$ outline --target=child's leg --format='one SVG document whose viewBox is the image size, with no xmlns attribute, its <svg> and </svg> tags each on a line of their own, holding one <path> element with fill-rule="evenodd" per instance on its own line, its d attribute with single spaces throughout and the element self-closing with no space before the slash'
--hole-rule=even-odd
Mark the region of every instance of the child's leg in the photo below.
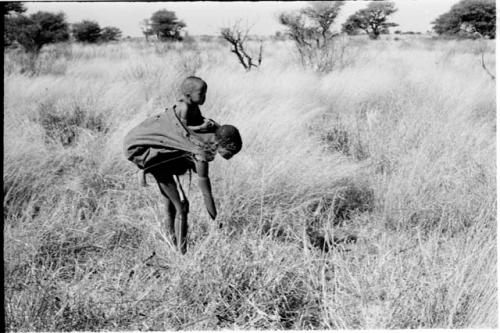
<svg viewBox="0 0 500 333">
<path fill-rule="evenodd" d="M 174 233 L 177 243 L 178 248 L 182 253 L 186 252 L 187 245 L 187 241 L 186 239 L 188 226 L 187 222 L 188 204 L 181 202 L 180 196 L 178 191 L 177 186 L 172 176 L 168 176 L 158 177 L 155 175 L 157 181 L 161 192 L 164 196 L 169 199 L 170 203 L 174 205 L 175 211 L 179 213 L 180 217 L 179 221 L 174 226 L 175 233 Z M 175 221 L 175 215 L 174 218 Z"/>
</svg>

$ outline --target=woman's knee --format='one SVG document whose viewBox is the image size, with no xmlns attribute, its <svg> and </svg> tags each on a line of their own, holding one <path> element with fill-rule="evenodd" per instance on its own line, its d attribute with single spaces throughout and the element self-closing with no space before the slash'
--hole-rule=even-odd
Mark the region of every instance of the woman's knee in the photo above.
<svg viewBox="0 0 500 333">
<path fill-rule="evenodd" d="M 178 191 L 177 186 L 172 175 L 163 175 L 163 179 L 160 179 L 160 177 L 157 177 L 157 182 L 161 192 L 164 197 L 165 204 L 168 204 L 167 209 L 174 210 L 179 213 L 183 214 L 187 214 L 189 211 L 189 204 L 188 200 L 184 196 L 184 200 L 181 199 L 181 196 Z"/>
<path fill-rule="evenodd" d="M 167 196 L 163 195 L 163 200 L 165 207 L 167 211 L 167 212 L 175 214 L 176 213 L 176 209 L 174 204 L 173 203 Z"/>
<path fill-rule="evenodd" d="M 189 203 L 187 199 L 183 200 L 185 201 L 181 201 L 175 206 L 176 210 L 182 214 L 188 214 L 189 212 Z"/>
</svg>

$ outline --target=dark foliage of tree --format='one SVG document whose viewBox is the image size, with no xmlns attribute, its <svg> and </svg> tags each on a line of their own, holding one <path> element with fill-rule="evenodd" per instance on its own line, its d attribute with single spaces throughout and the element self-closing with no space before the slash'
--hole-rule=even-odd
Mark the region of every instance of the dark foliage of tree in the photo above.
<svg viewBox="0 0 500 333">
<path fill-rule="evenodd" d="M 106 27 L 102 28 L 100 36 L 99 41 L 104 42 L 118 41 L 121 37 L 122 32 L 119 28 L 113 27 Z"/>
<path fill-rule="evenodd" d="M 26 10 L 26 8 L 22 2 L 5 2 L 1 4 L 2 12 L 3 15 L 7 15 L 15 13 L 24 13 Z"/>
<path fill-rule="evenodd" d="M 398 10 L 393 2 L 379 1 L 371 3 L 365 8 L 358 11 L 351 15 L 342 26 L 342 31 L 343 31 L 351 35 L 357 34 L 361 30 L 365 31 L 372 39 L 377 39 L 380 34 L 388 33 L 388 28 L 397 26 L 397 24 L 392 22 L 388 22 L 388 17 Z"/>
<path fill-rule="evenodd" d="M 98 23 L 94 21 L 85 20 L 83 21 L 72 25 L 72 34 L 76 41 L 86 43 L 96 43 L 99 41 L 101 34 L 101 29 Z"/>
<path fill-rule="evenodd" d="M 1 4 L 1 8 L 4 20 L 4 46 L 8 46 L 12 45 L 12 44 L 15 39 L 15 19 L 14 19 L 17 15 L 22 13 L 26 11 L 26 9 L 22 3 L 16 2 L 5 2 Z"/>
<path fill-rule="evenodd" d="M 174 12 L 164 9 L 158 11 L 153 14 L 150 20 L 151 28 L 152 32 L 157 36 L 159 40 L 181 40 L 180 32 L 186 25 L 183 21 L 179 20 Z"/>
<path fill-rule="evenodd" d="M 458 36 L 473 37 L 478 34 L 483 37 L 495 38 L 496 24 L 496 4 L 494 0 L 463 0 L 451 7 L 449 11 L 439 16 L 436 20 L 432 22 L 434 31 L 441 35 L 453 35 Z"/>
<path fill-rule="evenodd" d="M 25 48 L 26 51 L 32 53 L 38 53 L 44 45 L 51 43 L 62 42 L 69 40 L 69 28 L 63 13 L 54 14 L 49 12 L 40 11 L 29 16 L 22 15 L 10 16 L 6 22 L 6 28 L 10 40 L 4 42 L 9 43 L 16 41 Z"/>
</svg>

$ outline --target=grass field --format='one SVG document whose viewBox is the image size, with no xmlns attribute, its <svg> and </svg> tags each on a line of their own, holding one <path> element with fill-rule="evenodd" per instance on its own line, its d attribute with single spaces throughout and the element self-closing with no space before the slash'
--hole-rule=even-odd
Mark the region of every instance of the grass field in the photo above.
<svg viewBox="0 0 500 333">
<path fill-rule="evenodd" d="M 486 46 L 485 61 L 491 72 L 495 70 L 495 41 L 444 41 L 421 38 L 404 40 L 350 40 L 343 61 L 331 73 L 316 73 L 299 66 L 292 43 L 266 41 L 261 69 L 245 72 L 227 46 L 217 42 L 166 45 L 135 42 L 94 46 L 72 45 L 45 48 L 35 66 L 36 76 L 22 72 L 28 60 L 19 52 L 7 51 L 4 66 L 4 282 L 6 319 L 8 331 L 225 329 L 493 328 L 498 326 L 496 223 L 496 111 L 495 84 L 481 67 L 481 49 Z M 211 221 L 203 206 L 199 189 L 184 177 L 191 204 L 188 254 L 182 256 L 172 248 L 161 228 L 164 214 L 160 193 L 151 178 L 145 189 L 136 182 L 136 167 L 125 159 L 122 149 L 123 135 L 140 121 L 174 103 L 181 79 L 194 73 L 208 82 L 207 100 L 201 109 L 205 116 L 239 127 L 245 148 L 229 162 L 218 157 L 211 165 L 210 173 L 219 214 L 217 222 Z"/>
</svg>

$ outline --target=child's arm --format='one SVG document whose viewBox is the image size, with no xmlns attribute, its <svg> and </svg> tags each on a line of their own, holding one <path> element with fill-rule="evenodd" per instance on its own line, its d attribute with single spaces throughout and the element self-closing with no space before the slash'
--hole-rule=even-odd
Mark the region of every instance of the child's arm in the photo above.
<svg viewBox="0 0 500 333">
<path fill-rule="evenodd" d="M 188 125 L 188 115 L 189 109 L 186 103 L 180 101 L 176 106 L 175 111 L 178 117 L 184 126 L 190 130 L 196 132 L 209 132 L 214 130 L 216 128 L 221 126 L 211 119 L 203 118 L 203 124 L 199 125 L 192 126 Z"/>
<path fill-rule="evenodd" d="M 189 128 L 191 126 L 187 126 L 188 120 L 188 106 L 183 102 L 179 102 L 175 107 L 175 112 L 183 125 Z"/>
<path fill-rule="evenodd" d="M 197 132 L 208 132 L 214 129 L 215 128 L 220 127 L 220 125 L 211 119 L 204 118 L 204 120 L 203 124 L 196 126 L 186 126 L 191 130 Z"/>
<path fill-rule="evenodd" d="M 198 184 L 202 192 L 205 205 L 210 216 L 214 221 L 217 215 L 217 214 L 215 205 L 211 189 L 211 185 L 210 180 L 208 176 L 208 162 L 196 159 L 195 162 L 196 171 L 198 175 Z"/>
</svg>

